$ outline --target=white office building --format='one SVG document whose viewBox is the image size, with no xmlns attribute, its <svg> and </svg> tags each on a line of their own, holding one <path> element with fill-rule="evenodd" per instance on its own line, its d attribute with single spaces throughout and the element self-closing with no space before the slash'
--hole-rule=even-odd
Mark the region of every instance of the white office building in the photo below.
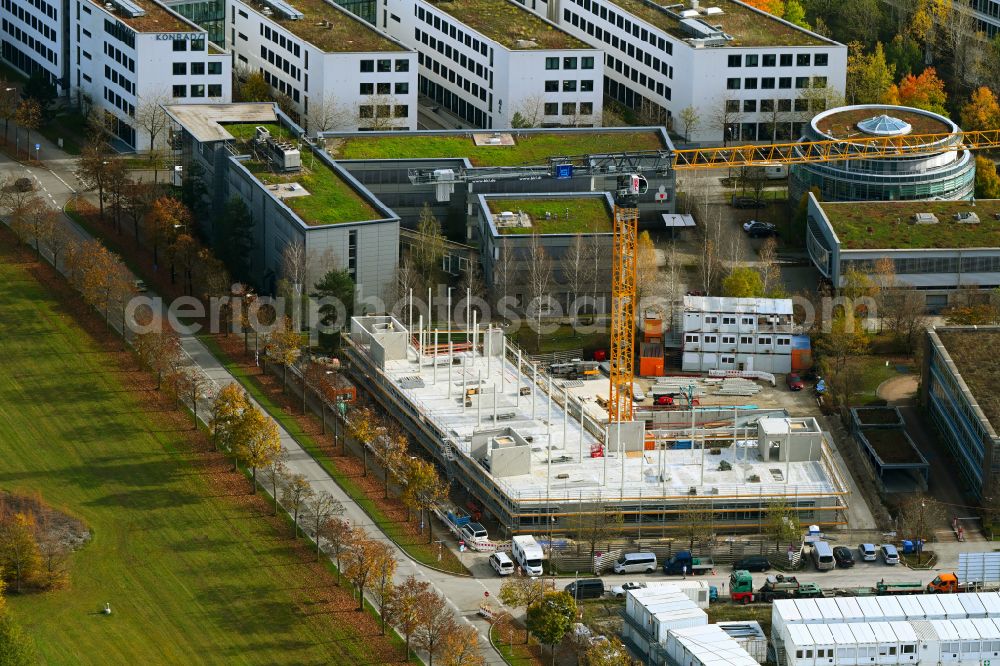
<svg viewBox="0 0 1000 666">
<path fill-rule="evenodd" d="M 786 299 L 708 297 L 685 296 L 683 303 L 683 329 L 682 365 L 683 371 L 705 371 L 717 369 L 746 371 L 755 370 L 773 373 L 786 373 L 791 371 L 792 338 L 794 327 L 792 300 Z"/>
<path fill-rule="evenodd" d="M 605 94 L 637 112 L 644 122 L 660 122 L 692 142 L 743 141 L 798 138 L 800 128 L 823 104 L 809 88 L 825 86 L 842 94 L 845 88 L 847 47 L 735 0 L 517 0 L 536 13 L 555 22 L 571 34 L 605 52 Z M 680 112 L 690 107 L 694 112 L 693 120 L 687 128 Z"/>
<path fill-rule="evenodd" d="M 1000 0 L 970 0 L 969 5 L 976 20 L 975 31 L 984 33 L 988 39 L 993 39 L 1000 35 Z"/>
<path fill-rule="evenodd" d="M 419 92 L 477 128 L 509 128 L 516 112 L 531 126 L 600 126 L 603 110 L 603 58 L 601 52 L 509 0 L 470 0 L 432 3 L 421 0 L 387 0 L 378 24 L 392 35 L 419 52 Z"/>
<path fill-rule="evenodd" d="M 417 56 L 415 52 L 332 2 L 321 0 L 228 0 L 229 32 L 228 45 L 235 58 L 237 70 L 260 71 L 273 90 L 288 97 L 293 111 L 292 118 L 311 134 L 321 131 L 386 130 L 412 130 L 417 128 Z"/>
<path fill-rule="evenodd" d="M 55 87 L 58 93 L 63 94 L 68 87 L 67 68 L 69 43 L 63 27 L 64 13 L 63 2 L 42 0 L 0 0 L 0 24 L 2 28 L 0 51 L 3 60 L 17 70 L 29 76 L 40 70 Z"/>
</svg>

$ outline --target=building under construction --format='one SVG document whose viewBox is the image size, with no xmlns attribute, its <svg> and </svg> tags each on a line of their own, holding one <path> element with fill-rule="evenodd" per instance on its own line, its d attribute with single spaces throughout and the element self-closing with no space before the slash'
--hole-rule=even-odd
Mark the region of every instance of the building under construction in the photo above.
<svg viewBox="0 0 1000 666">
<path fill-rule="evenodd" d="M 826 439 L 814 418 L 775 417 L 755 408 L 728 407 L 672 413 L 668 424 L 649 431 L 642 420 L 609 426 L 594 408 L 602 400 L 587 389 L 590 381 L 550 379 L 496 328 L 441 326 L 440 331 L 418 325 L 412 332 L 393 316 L 354 317 L 346 350 L 353 379 L 399 421 L 444 470 L 454 486 L 465 489 L 508 534 L 545 531 L 573 533 L 573 525 L 590 517 L 621 513 L 626 530 L 669 533 L 694 520 L 713 522 L 716 534 L 759 530 L 767 520 L 766 511 L 777 501 L 798 512 L 801 520 L 829 528 L 846 523 L 847 486 L 832 460 Z"/>
</svg>

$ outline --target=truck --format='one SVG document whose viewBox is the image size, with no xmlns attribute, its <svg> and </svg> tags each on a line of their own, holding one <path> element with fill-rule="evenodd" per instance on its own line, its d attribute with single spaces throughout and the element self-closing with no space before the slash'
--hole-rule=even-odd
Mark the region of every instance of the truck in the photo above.
<svg viewBox="0 0 1000 666">
<path fill-rule="evenodd" d="M 824 596 L 822 589 L 814 583 L 799 582 L 796 577 L 778 574 L 767 576 L 765 583 L 756 593 L 756 597 L 765 602 L 770 602 L 776 599 L 820 598 Z"/>
<path fill-rule="evenodd" d="M 996 581 L 983 583 L 985 582 L 972 581 L 963 583 L 959 582 L 957 574 L 953 573 L 941 573 L 926 586 L 926 593 L 953 593 L 991 590 L 995 591 L 1000 587 Z"/>
<path fill-rule="evenodd" d="M 789 598 L 834 597 L 892 596 L 916 594 L 922 594 L 925 588 L 918 582 L 908 582 L 886 583 L 884 579 L 871 586 L 852 588 L 822 589 L 811 583 L 799 583 L 795 577 L 770 576 L 764 586 L 754 593 L 752 576 L 746 570 L 735 570 L 730 576 L 730 598 L 733 602 L 746 604 L 756 601 L 769 602 L 774 599 Z"/>
<path fill-rule="evenodd" d="M 555 363 L 548 365 L 548 374 L 553 377 L 569 379 L 571 380 L 578 379 L 590 380 L 599 378 L 599 364 L 595 361 L 584 361 L 580 359 L 574 359 L 568 362 Z"/>
<path fill-rule="evenodd" d="M 543 572 L 543 563 L 544 554 L 541 547 L 537 542 L 532 535 L 519 535 L 512 538 L 512 558 L 517 565 L 523 569 L 525 574 L 529 576 L 541 576 Z"/>
<path fill-rule="evenodd" d="M 664 574 L 671 575 L 679 575 L 684 574 L 699 575 L 711 572 L 714 568 L 714 563 L 712 558 L 700 557 L 693 557 L 690 551 L 680 551 L 664 562 L 662 567 Z"/>
</svg>

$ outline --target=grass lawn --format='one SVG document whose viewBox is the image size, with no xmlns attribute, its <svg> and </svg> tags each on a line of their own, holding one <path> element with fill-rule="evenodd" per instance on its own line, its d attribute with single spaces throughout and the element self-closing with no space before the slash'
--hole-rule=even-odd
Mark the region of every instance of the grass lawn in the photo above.
<svg viewBox="0 0 1000 666">
<path fill-rule="evenodd" d="M 146 396 L 148 377 L 119 366 L 121 353 L 105 351 L 13 254 L 10 235 L 3 231 L 0 253 L 0 302 L 5 335 L 0 338 L 0 440 L 4 443 L 0 489 L 21 493 L 38 493 L 46 502 L 85 521 L 94 540 L 70 558 L 70 585 L 61 590 L 10 598 L 9 604 L 35 642 L 43 662 L 54 664 L 83 663 L 385 663 L 384 640 L 372 634 L 373 622 L 368 616 L 331 606 L 327 597 L 332 588 L 328 576 L 261 511 L 261 501 L 246 494 L 246 481 L 228 473 L 222 460 L 193 449 L 186 419 Z M 112 607 L 111 617 L 97 614 L 106 601 Z"/>
<path fill-rule="evenodd" d="M 505 211 L 526 213 L 530 218 L 531 227 L 506 227 L 499 230 L 503 234 L 566 234 L 589 233 L 609 233 L 613 231 L 612 214 L 604 197 L 589 197 L 555 198 L 545 197 L 541 198 L 511 199 L 487 199 L 490 210 L 494 215 Z M 546 214 L 550 214 L 550 219 L 546 219 Z"/>
<path fill-rule="evenodd" d="M 659 133 L 648 130 L 617 132 L 535 132 L 516 135 L 514 146 L 475 145 L 471 134 L 457 135 L 398 136 L 392 135 L 358 136 L 344 140 L 334 148 L 335 142 L 329 142 L 329 150 L 335 159 L 468 158 L 475 166 L 508 166 L 544 164 L 550 156 L 600 154 L 627 151 L 655 150 L 663 148 Z"/>
<path fill-rule="evenodd" d="M 495 40 L 510 49 L 518 50 L 524 48 L 518 41 L 525 40 L 534 42 L 538 45 L 529 48 L 556 49 L 582 49 L 589 48 L 585 43 L 554 26 L 547 23 L 526 9 L 515 4 L 493 0 L 451 0 L 434 3 L 437 9 L 451 15 L 469 27 Z"/>
<path fill-rule="evenodd" d="M 288 197 L 283 200 L 305 223 L 314 226 L 378 219 L 382 216 L 355 192 L 339 175 L 313 156 L 304 147 L 302 155 L 302 171 L 292 173 L 272 173 L 266 164 L 249 160 L 242 162 L 264 185 L 298 183 L 308 191 L 308 195 Z"/>
<path fill-rule="evenodd" d="M 996 216 L 1000 211 L 1000 200 L 978 200 L 974 207 L 966 201 L 867 202 L 862 206 L 852 203 L 823 203 L 822 208 L 845 249 L 875 249 L 1000 247 L 1000 228 Z M 910 220 L 915 213 L 933 213 L 940 222 L 929 224 L 911 224 Z M 980 220 L 979 224 L 957 223 L 952 216 L 959 212 L 972 212 L 977 214 Z"/>
</svg>

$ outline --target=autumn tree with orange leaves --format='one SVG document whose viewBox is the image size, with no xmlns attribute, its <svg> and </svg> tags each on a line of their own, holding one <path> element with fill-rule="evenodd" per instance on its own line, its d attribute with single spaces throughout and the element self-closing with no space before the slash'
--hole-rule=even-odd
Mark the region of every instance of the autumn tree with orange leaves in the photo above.
<svg viewBox="0 0 1000 666">
<path fill-rule="evenodd" d="M 993 91 L 985 85 L 975 90 L 971 95 L 968 103 L 961 108 L 961 118 L 962 128 L 966 130 L 988 130 L 1000 127 L 1000 105 Z"/>
<path fill-rule="evenodd" d="M 144 220 L 145 234 L 152 244 L 154 265 L 159 263 L 159 250 L 173 239 L 181 229 L 186 229 L 189 233 L 192 222 L 192 216 L 190 210 L 179 200 L 169 196 L 163 196 L 155 200 Z"/>
<path fill-rule="evenodd" d="M 944 82 L 937 75 L 935 68 L 929 67 L 918 75 L 908 74 L 898 84 L 891 86 L 888 95 L 888 103 L 919 108 L 946 116 L 948 115 L 945 105 L 947 98 Z"/>
</svg>

